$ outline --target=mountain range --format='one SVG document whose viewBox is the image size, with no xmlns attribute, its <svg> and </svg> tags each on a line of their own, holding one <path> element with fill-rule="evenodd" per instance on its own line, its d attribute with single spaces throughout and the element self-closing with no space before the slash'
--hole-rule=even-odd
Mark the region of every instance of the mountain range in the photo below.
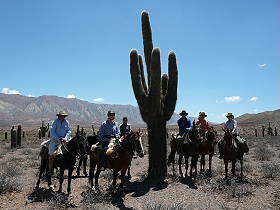
<svg viewBox="0 0 280 210">
<path fill-rule="evenodd" d="M 36 125 L 40 125 L 42 121 L 49 122 L 56 118 L 56 114 L 61 110 L 65 111 L 70 114 L 67 118 L 72 124 L 89 125 L 98 125 L 105 120 L 108 110 L 112 110 L 116 112 L 116 122 L 122 122 L 122 117 L 127 116 L 132 126 L 144 126 L 145 124 L 141 117 L 140 112 L 138 107 L 130 105 L 102 104 L 96 104 L 74 98 L 66 98 L 55 96 L 49 96 L 45 95 L 37 97 L 31 97 L 15 94 L 4 94 L 0 93 L 0 126 L 10 126 L 14 124 L 22 124 L 31 126 Z M 169 125 L 177 124 L 177 120 L 181 117 L 175 112 L 168 122 Z M 195 118 L 190 117 L 191 119 Z"/>
</svg>

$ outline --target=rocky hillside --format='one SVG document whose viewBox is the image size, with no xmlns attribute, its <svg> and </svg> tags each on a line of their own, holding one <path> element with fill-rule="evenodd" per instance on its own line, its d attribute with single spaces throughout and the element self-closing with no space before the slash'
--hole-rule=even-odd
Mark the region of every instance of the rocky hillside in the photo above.
<svg viewBox="0 0 280 210">
<path fill-rule="evenodd" d="M 238 117 L 235 119 L 237 120 L 239 125 L 246 126 L 254 126 L 258 127 L 264 125 L 267 127 L 269 122 L 274 126 L 280 126 L 280 109 L 273 111 L 269 111 L 263 112 L 256 114 L 245 114 Z"/>
<path fill-rule="evenodd" d="M 77 99 L 71 99 L 54 96 L 48 96 L 30 97 L 19 95 L 0 94 L 0 126 L 9 126 L 12 124 L 21 123 L 27 125 L 40 125 L 41 121 L 43 120 L 47 122 L 52 120 L 56 117 L 55 114 L 60 110 L 64 110 L 69 113 L 68 119 L 74 124 L 100 124 L 105 118 L 108 110 L 114 110 L 116 113 L 116 120 L 120 123 L 123 116 L 127 116 L 131 124 L 137 126 L 144 126 L 138 107 L 130 105 L 120 105 L 100 104 L 96 104 Z M 167 124 L 176 124 L 177 119 L 181 116 L 175 113 Z"/>
</svg>

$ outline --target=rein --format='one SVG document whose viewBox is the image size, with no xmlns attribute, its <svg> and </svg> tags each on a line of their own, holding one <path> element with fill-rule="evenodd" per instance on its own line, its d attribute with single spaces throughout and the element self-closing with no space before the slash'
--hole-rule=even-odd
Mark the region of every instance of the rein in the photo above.
<svg viewBox="0 0 280 210">
<path fill-rule="evenodd" d="M 61 142 L 62 146 L 69 154 L 75 158 L 77 157 L 80 158 L 82 157 L 80 153 L 78 151 L 76 156 L 75 154 L 74 154 L 68 150 L 65 144 L 67 143 Z M 71 138 L 71 140 L 72 140 L 72 139 Z M 84 156 L 83 155 L 83 157 L 84 157 Z"/>
</svg>

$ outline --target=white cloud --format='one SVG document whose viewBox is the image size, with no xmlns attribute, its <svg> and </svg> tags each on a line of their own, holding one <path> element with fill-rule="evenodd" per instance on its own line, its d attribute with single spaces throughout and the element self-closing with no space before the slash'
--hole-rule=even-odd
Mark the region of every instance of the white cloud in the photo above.
<svg viewBox="0 0 280 210">
<path fill-rule="evenodd" d="M 73 94 L 69 94 L 68 96 L 67 94 L 67 98 L 75 98 L 77 97 Z"/>
<path fill-rule="evenodd" d="M 228 97 L 224 97 L 224 100 L 229 103 L 238 101 L 242 98 L 239 96 L 230 96 Z"/>
<path fill-rule="evenodd" d="M 26 95 L 29 97 L 36 97 L 30 94 Z"/>
<path fill-rule="evenodd" d="M 267 64 L 259 64 L 257 65 L 261 68 L 264 68 Z"/>
<path fill-rule="evenodd" d="M 20 94 L 21 96 L 21 93 L 20 92 L 16 90 L 12 90 L 8 88 L 3 88 L 2 91 L 2 93 L 7 94 Z"/>
<path fill-rule="evenodd" d="M 97 98 L 92 100 L 95 102 L 103 102 L 105 100 L 102 98 Z"/>
<path fill-rule="evenodd" d="M 248 100 L 251 102 L 257 101 L 258 99 L 259 98 L 255 96 L 253 97 L 252 97 Z"/>
</svg>

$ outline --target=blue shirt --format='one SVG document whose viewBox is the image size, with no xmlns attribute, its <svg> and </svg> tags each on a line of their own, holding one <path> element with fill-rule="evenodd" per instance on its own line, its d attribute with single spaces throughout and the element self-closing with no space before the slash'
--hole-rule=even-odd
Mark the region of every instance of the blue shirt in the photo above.
<svg viewBox="0 0 280 210">
<path fill-rule="evenodd" d="M 99 130 L 99 137 L 101 141 L 105 141 L 108 142 L 110 141 L 110 137 L 118 137 L 120 136 L 120 132 L 118 124 L 114 121 L 112 122 L 108 120 L 103 122 Z"/>
<path fill-rule="evenodd" d="M 60 141 L 61 138 L 65 138 L 70 139 L 71 137 L 71 131 L 70 126 L 68 120 L 60 121 L 59 119 L 55 119 L 57 120 L 54 120 L 51 126 L 51 140 L 58 141 L 56 142 Z"/>
<path fill-rule="evenodd" d="M 188 130 L 190 130 L 192 128 L 191 121 L 189 119 L 185 118 L 181 118 L 177 121 L 179 128 L 179 133 L 181 134 Z"/>
</svg>

